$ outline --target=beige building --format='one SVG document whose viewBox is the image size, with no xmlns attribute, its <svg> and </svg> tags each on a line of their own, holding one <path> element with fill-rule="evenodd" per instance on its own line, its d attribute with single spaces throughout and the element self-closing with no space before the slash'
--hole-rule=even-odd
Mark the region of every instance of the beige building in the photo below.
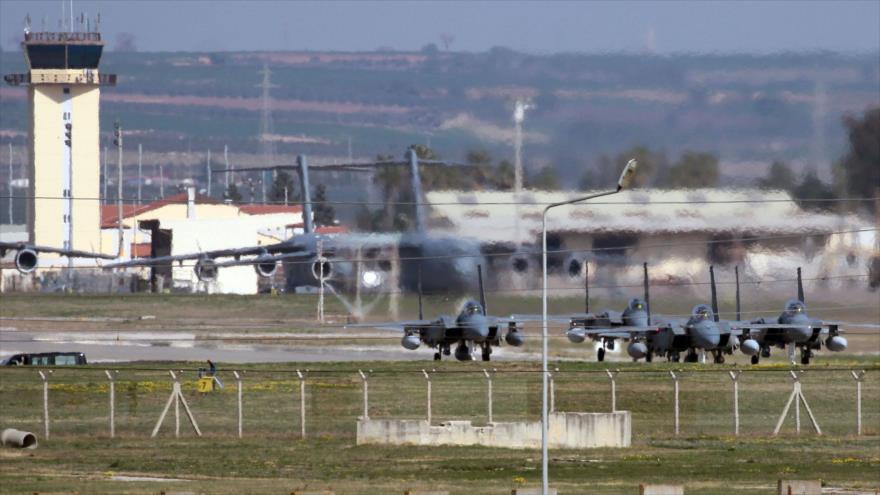
<svg viewBox="0 0 880 495">
<path fill-rule="evenodd" d="M 27 166 L 30 203 L 27 221 L 28 238 L 33 244 L 90 251 L 101 250 L 100 219 L 100 196 L 99 113 L 100 85 L 115 85 L 115 75 L 99 74 L 98 69 L 103 46 L 100 34 L 95 32 L 26 32 L 22 45 L 29 71 L 25 74 L 9 74 L 4 77 L 8 84 L 28 86 L 28 124 L 29 158 Z M 57 265 L 58 258 L 47 254 L 39 258 L 41 267 Z"/>
</svg>

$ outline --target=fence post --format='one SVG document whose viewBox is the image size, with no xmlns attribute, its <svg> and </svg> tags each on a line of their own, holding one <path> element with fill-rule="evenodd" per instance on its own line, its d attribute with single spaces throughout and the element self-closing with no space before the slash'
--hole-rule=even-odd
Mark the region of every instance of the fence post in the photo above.
<svg viewBox="0 0 880 495">
<path fill-rule="evenodd" d="M 110 411 L 110 415 L 109 419 L 110 425 L 110 437 L 115 439 L 115 381 L 113 376 L 108 369 L 104 371 L 109 381 L 109 389 Z"/>
<path fill-rule="evenodd" d="M 487 380 L 487 395 L 488 419 L 488 423 L 493 423 L 493 388 L 492 377 L 489 372 L 485 369 L 481 370 L 485 376 Z M 493 372 L 495 371 L 493 368 Z"/>
<path fill-rule="evenodd" d="M 426 371 L 427 370 L 422 369 L 422 372 L 427 382 L 427 404 L 426 408 L 427 422 L 430 427 L 432 420 L 432 384 L 430 376 Z"/>
<path fill-rule="evenodd" d="M 368 376 L 360 370 L 357 371 L 362 379 L 363 385 L 363 414 L 362 418 L 365 420 L 369 420 L 368 411 Z"/>
<path fill-rule="evenodd" d="M 548 408 L 550 413 L 555 413 L 555 383 L 553 373 L 548 372 L 549 388 L 549 404 Z M 558 368 L 555 368 L 554 371 L 558 372 Z"/>
<path fill-rule="evenodd" d="M 616 406 L 616 377 L 620 371 L 619 370 L 611 371 L 607 369 L 605 371 L 610 380 L 611 388 L 611 412 L 613 413 L 617 411 Z"/>
<path fill-rule="evenodd" d="M 296 370 L 297 375 L 300 381 L 300 409 L 301 437 L 303 440 L 306 436 L 306 416 L 305 393 L 305 379 L 303 374 L 300 370 Z"/>
<path fill-rule="evenodd" d="M 674 433 L 677 437 L 680 431 L 679 414 L 679 379 L 674 371 L 668 371 L 674 383 Z"/>
<path fill-rule="evenodd" d="M 236 380 L 237 392 L 238 432 L 238 437 L 241 438 L 243 437 L 243 424 L 242 383 L 240 375 L 238 371 L 233 371 L 233 374 Z"/>
<path fill-rule="evenodd" d="M 180 385 L 177 377 L 174 372 L 169 370 L 169 372 L 173 380 L 173 395 L 175 395 L 174 405 L 175 419 L 175 438 L 179 438 L 180 428 L 179 406 L 180 402 L 179 399 L 180 389 Z"/>
<path fill-rule="evenodd" d="M 856 382 L 856 422 L 857 436 L 862 436 L 862 414 L 861 399 L 862 383 L 864 378 L 865 372 L 864 370 L 857 371 L 851 370 L 850 372 Z"/>
<path fill-rule="evenodd" d="M 737 370 L 733 371 L 727 371 L 733 383 L 733 404 L 734 412 L 734 432 L 735 436 L 739 435 L 739 429 L 740 423 L 739 412 L 738 389 L 738 381 L 739 377 L 742 372 L 741 370 Z"/>
<path fill-rule="evenodd" d="M 38 371 L 43 383 L 43 396 L 44 436 L 48 439 L 50 435 L 49 420 L 48 397 L 48 378 L 46 374 L 42 371 Z M 52 370 L 47 371 L 47 373 L 51 374 Z"/>
</svg>

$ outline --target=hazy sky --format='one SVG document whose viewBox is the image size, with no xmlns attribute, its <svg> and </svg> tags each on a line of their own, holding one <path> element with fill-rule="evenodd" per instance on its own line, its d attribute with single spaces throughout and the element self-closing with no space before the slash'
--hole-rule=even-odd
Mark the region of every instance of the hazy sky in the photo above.
<svg viewBox="0 0 880 495">
<path fill-rule="evenodd" d="M 432 41 L 439 44 L 441 32 L 453 35 L 452 50 L 483 51 L 493 46 L 505 46 L 528 52 L 593 52 L 654 50 L 659 53 L 682 52 L 766 52 L 819 50 L 873 52 L 880 50 L 880 0 L 826 2 L 822 1 L 740 2 L 715 1 L 521 2 L 419 2 L 381 1 L 336 2 L 165 0 L 74 0 L 74 12 L 102 13 L 102 32 L 112 48 L 118 32 L 133 33 L 139 51 L 264 50 L 371 50 L 384 46 L 413 51 Z M 61 15 L 61 0 L 0 0 L 0 40 L 7 51 L 20 41 L 25 14 L 30 13 L 34 30 L 39 30 L 44 16 L 51 31 L 56 29 Z"/>
</svg>

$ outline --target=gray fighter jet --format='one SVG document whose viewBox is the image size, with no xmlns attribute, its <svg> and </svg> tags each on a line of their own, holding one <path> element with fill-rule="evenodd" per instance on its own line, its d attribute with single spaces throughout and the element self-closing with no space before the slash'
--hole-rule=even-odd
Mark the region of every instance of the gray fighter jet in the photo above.
<svg viewBox="0 0 880 495">
<path fill-rule="evenodd" d="M 799 348 L 801 352 L 801 363 L 805 365 L 809 364 L 815 350 L 819 350 L 823 343 L 828 350 L 836 352 L 844 351 L 848 345 L 847 340 L 840 335 L 840 322 L 830 322 L 812 318 L 807 314 L 800 266 L 797 270 L 797 299 L 788 300 L 781 314 L 775 319 L 758 318 L 742 324 L 744 328 L 740 337 L 740 347 L 743 353 L 751 357 L 751 364 L 758 364 L 761 357 L 770 357 L 771 347 L 789 348 L 789 357 L 792 361 L 795 348 Z M 739 315 L 739 297 L 737 297 L 737 314 Z M 739 281 L 737 275 L 737 294 L 739 290 Z"/>
<path fill-rule="evenodd" d="M 508 330 L 503 337 L 503 341 L 512 346 L 521 346 L 524 342 L 524 338 L 517 325 L 517 319 L 492 316 L 487 314 L 485 295 L 483 288 L 481 265 L 477 267 L 480 292 L 480 301 L 468 300 L 463 304 L 457 316 L 442 315 L 434 319 L 423 319 L 421 292 L 419 288 L 419 320 L 351 325 L 348 327 L 369 327 L 384 330 L 390 330 L 403 333 L 401 344 L 405 349 L 414 350 L 424 344 L 436 350 L 434 360 L 440 361 L 443 355 L 451 355 L 451 346 L 455 346 L 454 357 L 460 361 L 473 361 L 473 349 L 477 347 L 481 349 L 482 361 L 490 361 L 493 346 L 502 345 L 502 332 L 505 326 Z"/>
<path fill-rule="evenodd" d="M 55 253 L 66 257 L 75 258 L 115 259 L 115 256 L 92 252 L 36 245 L 22 242 L 0 242 L 0 258 L 5 257 L 7 251 L 15 251 L 14 263 L 18 271 L 24 274 L 31 273 L 37 268 L 39 253 Z"/>
<path fill-rule="evenodd" d="M 570 327 L 566 333 L 569 340 L 575 343 L 583 342 L 588 338 L 603 343 L 597 354 L 599 361 L 604 360 L 606 348 L 613 349 L 616 340 L 628 341 L 627 352 L 634 361 L 642 358 L 651 363 L 654 355 L 665 356 L 669 361 L 678 362 L 681 358 L 681 353 L 686 353 L 685 362 L 698 362 L 698 350 L 708 351 L 713 355 L 715 363 L 723 363 L 725 354 L 731 355 L 737 343 L 736 337 L 739 333 L 739 325 L 735 322 L 720 320 L 718 312 L 717 296 L 714 286 L 714 268 L 710 266 L 710 278 L 712 282 L 712 305 L 698 304 L 692 310 L 689 318 L 677 318 L 651 315 L 647 263 L 644 263 L 644 299 L 633 298 L 622 313 L 606 311 L 597 315 L 589 313 L 568 316 L 567 321 Z"/>
</svg>

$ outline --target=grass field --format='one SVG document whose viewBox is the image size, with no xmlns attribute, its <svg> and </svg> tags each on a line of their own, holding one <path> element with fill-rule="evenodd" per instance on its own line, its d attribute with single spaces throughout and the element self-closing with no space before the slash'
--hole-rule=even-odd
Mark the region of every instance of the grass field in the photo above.
<svg viewBox="0 0 880 495">
<path fill-rule="evenodd" d="M 156 493 L 161 489 L 195 490 L 204 493 L 287 493 L 295 487 L 330 488 L 345 494 L 402 493 L 405 488 L 441 488 L 454 493 L 505 493 L 517 485 L 534 486 L 540 481 L 540 451 L 458 447 L 355 446 L 355 426 L 362 407 L 361 382 L 356 369 L 374 370 L 370 383 L 370 416 L 376 418 L 419 418 L 425 415 L 425 381 L 420 372 L 425 363 L 376 363 L 313 365 L 307 379 L 307 439 L 300 439 L 298 381 L 290 365 L 244 365 L 244 439 L 236 438 L 236 392 L 230 370 L 220 370 L 227 388 L 210 394 L 196 393 L 194 371 L 182 372 L 183 390 L 205 436 L 197 439 L 184 421 L 181 439 L 173 439 L 173 418 L 169 417 L 157 439 L 148 438 L 172 387 L 165 368 L 192 369 L 193 363 L 143 363 L 119 366 L 116 388 L 116 439 L 109 439 L 108 384 L 101 367 L 54 370 L 49 387 L 51 438 L 42 438 L 42 385 L 35 369 L 0 369 L 0 393 L 4 397 L 0 425 L 37 432 L 42 445 L 34 451 L 2 450 L 0 492 Z M 732 436 L 732 386 L 724 371 L 683 366 L 680 436 L 673 435 L 672 384 L 662 364 L 646 375 L 643 368 L 624 363 L 618 383 L 618 407 L 633 413 L 633 447 L 628 449 L 551 450 L 552 481 L 563 493 L 636 494 L 638 482 L 684 482 L 690 494 L 769 493 L 776 478 L 820 478 L 833 487 L 875 489 L 880 483 L 880 369 L 876 360 L 845 360 L 830 364 L 870 369 L 863 387 L 863 437 L 855 437 L 855 383 L 846 371 L 820 366 L 804 374 L 804 392 L 825 434 L 821 438 L 810 432 L 804 410 L 801 436 L 794 435 L 793 414 L 786 420 L 781 437 L 770 436 L 791 387 L 785 371 L 774 365 L 745 372 L 740 383 L 741 437 Z M 433 420 L 468 419 L 479 425 L 486 423 L 486 382 L 475 363 L 444 362 L 435 367 Z M 495 421 L 537 419 L 540 414 L 540 376 L 534 363 L 496 363 Z M 608 380 L 596 364 L 559 363 L 555 374 L 557 411 L 604 411 L 611 407 Z M 120 481 L 117 476 L 177 478 L 184 481 Z"/>
<path fill-rule="evenodd" d="M 426 383 L 420 369 L 434 369 L 433 422 L 458 419 L 486 424 L 486 381 L 482 374 L 483 363 L 442 362 L 260 363 L 236 367 L 244 372 L 244 438 L 237 439 L 236 391 L 229 364 L 219 363 L 226 388 L 206 395 L 195 391 L 195 363 L 122 363 L 53 370 L 49 386 L 51 438 L 43 438 L 42 384 L 35 369 L 0 368 L 0 428 L 14 427 L 38 433 L 41 447 L 32 451 L 0 450 L 0 493 L 119 493 L 154 494 L 162 490 L 217 494 L 266 493 L 288 494 L 294 488 L 332 489 L 341 494 L 403 493 L 405 489 L 442 489 L 454 494 L 505 493 L 518 486 L 535 487 L 540 483 L 540 451 L 465 447 L 388 447 L 355 445 L 356 422 L 362 411 L 362 387 L 356 370 L 370 370 L 370 416 L 374 418 L 424 418 Z M 737 367 L 652 363 L 605 363 L 623 371 L 617 380 L 618 408 L 632 411 L 633 447 L 626 449 L 552 450 L 550 467 L 552 484 L 565 494 L 636 494 L 639 482 L 684 482 L 688 494 L 773 494 L 777 478 L 822 479 L 827 485 L 869 492 L 880 487 L 880 345 L 875 335 L 852 335 L 850 354 L 822 353 L 802 376 L 804 391 L 825 435 L 813 434 L 802 409 L 802 433 L 795 436 L 793 414 L 787 419 L 780 437 L 770 435 L 791 389 L 786 364 L 778 357 L 757 367 L 746 366 L 740 382 L 741 436 L 733 437 L 732 386 L 726 371 Z M 218 331 L 342 332 L 340 328 L 315 326 L 313 297 L 160 296 L 152 295 L 113 296 L 4 294 L 0 303 L 1 326 L 38 332 L 180 329 L 207 336 Z M 609 380 L 586 347 L 576 347 L 559 338 L 551 340 L 557 411 L 607 411 L 610 407 Z M 495 421 L 536 420 L 540 417 L 540 375 L 537 362 L 493 362 Z M 172 389 L 168 369 L 183 370 L 180 383 L 205 436 L 196 439 L 184 421 L 181 438 L 173 439 L 173 417 L 168 417 L 158 439 L 149 435 Z M 876 322 L 876 312 L 864 300 L 823 303 L 823 317 Z M 537 299 L 493 298 L 489 304 L 499 314 L 537 311 Z M 868 369 L 863 388 L 863 437 L 856 436 L 855 383 L 847 369 Z M 673 434 L 673 395 L 669 369 L 681 370 L 681 434 Z M 292 370 L 308 368 L 306 404 L 307 438 L 300 438 L 299 382 Z M 116 439 L 109 438 L 109 387 L 103 369 L 116 369 Z M 655 301 L 668 312 L 687 311 L 689 302 L 661 296 Z M 553 300 L 554 312 L 576 311 L 579 299 Z M 415 313 L 414 298 L 401 299 L 401 318 Z M 450 312 L 456 301 L 437 299 L 427 306 Z M 344 322 L 342 307 L 330 300 L 331 319 Z M 769 309 L 782 303 L 769 299 L 760 303 Z M 534 337 L 525 350 L 536 351 L 539 342 Z"/>
</svg>

